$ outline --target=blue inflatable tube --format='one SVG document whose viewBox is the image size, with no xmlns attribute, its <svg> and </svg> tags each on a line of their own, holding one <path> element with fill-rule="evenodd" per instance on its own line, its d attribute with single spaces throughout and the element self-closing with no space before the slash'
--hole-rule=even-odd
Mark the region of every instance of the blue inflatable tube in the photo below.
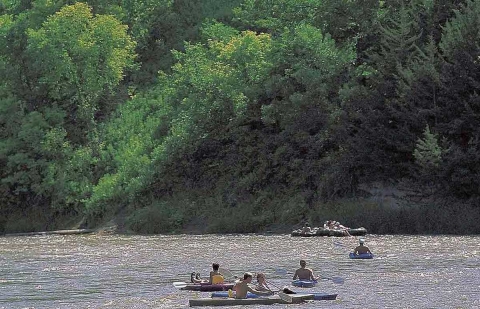
<svg viewBox="0 0 480 309">
<path fill-rule="evenodd" d="M 349 258 L 352 259 L 373 259 L 374 255 L 370 253 L 358 254 L 356 254 L 352 252 L 349 254 Z"/>
<path fill-rule="evenodd" d="M 317 281 L 315 280 L 294 280 L 293 282 L 292 280 L 292 285 L 296 287 L 309 288 L 314 287 L 317 283 Z"/>
<path fill-rule="evenodd" d="M 305 292 L 298 292 L 293 295 L 312 294 L 314 295 L 314 300 L 335 300 L 338 294 L 331 294 L 316 292 L 309 293 Z M 212 298 L 221 298 L 219 297 L 227 298 L 228 296 L 228 291 L 219 291 L 217 292 L 212 292 L 211 295 Z M 248 292 L 247 294 L 247 298 L 256 298 L 261 297 L 261 296 Z"/>
</svg>

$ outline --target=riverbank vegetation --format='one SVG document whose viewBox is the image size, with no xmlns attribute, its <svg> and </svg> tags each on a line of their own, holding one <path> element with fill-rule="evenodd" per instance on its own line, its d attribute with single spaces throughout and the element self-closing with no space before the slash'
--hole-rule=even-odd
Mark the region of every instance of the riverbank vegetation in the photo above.
<svg viewBox="0 0 480 309">
<path fill-rule="evenodd" d="M 352 1 L 324 0 L 167 0 L 37 1 L 20 2 L 0 1 L 0 176 L 0 232 L 17 232 L 62 228 L 81 219 L 83 227 L 97 227 L 115 218 L 124 230 L 141 233 L 202 232 L 257 232 L 280 226 L 289 227 L 307 220 L 314 226 L 332 218 L 352 227 L 365 226 L 371 233 L 480 233 L 480 148 L 480 0 Z M 379 182 L 400 192 L 390 200 L 371 188 Z"/>
</svg>

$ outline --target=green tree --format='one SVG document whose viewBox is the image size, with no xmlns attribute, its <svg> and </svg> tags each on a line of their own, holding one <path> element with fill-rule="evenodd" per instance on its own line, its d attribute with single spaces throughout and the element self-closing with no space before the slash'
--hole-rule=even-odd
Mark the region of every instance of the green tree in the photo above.
<svg viewBox="0 0 480 309">
<path fill-rule="evenodd" d="M 413 160 L 412 151 L 417 137 L 434 114 L 435 88 L 439 83 L 436 47 L 429 41 L 425 41 L 423 35 L 423 27 L 420 16 L 429 15 L 430 7 L 422 5 L 422 1 L 395 1 L 385 4 L 385 16 L 381 18 L 378 44 L 369 50 L 367 62 L 351 72 L 355 80 L 347 84 L 341 92 L 341 97 L 344 103 L 344 113 L 341 117 L 347 117 L 350 127 L 342 135 L 351 137 L 346 139 L 347 159 L 357 162 L 356 170 L 359 176 L 371 179 L 384 177 L 389 178 L 393 173 L 400 178 L 409 176 Z"/>
<path fill-rule="evenodd" d="M 101 15 L 94 16 L 88 6 L 82 3 L 64 7 L 55 13 L 62 4 L 38 1 L 34 5 L 15 15 L 2 15 L 0 25 L 0 40 L 6 44 L 0 47 L 0 73 L 3 78 L 1 87 L 0 102 L 2 137 L 0 152 L 2 183 L 2 192 L 6 192 L 4 201 L 12 218 L 19 212 L 34 213 L 41 209 L 45 217 L 37 223 L 55 222 L 54 214 L 82 212 L 83 199 L 89 194 L 91 182 L 95 180 L 94 170 L 95 134 L 96 127 L 95 116 L 113 107 L 106 106 L 105 97 L 113 92 L 124 76 L 124 72 L 133 65 L 135 44 L 126 33 L 126 28 L 111 16 Z"/>
<path fill-rule="evenodd" d="M 415 158 L 417 164 L 423 169 L 427 171 L 433 170 L 438 168 L 441 162 L 442 158 L 442 150 L 439 145 L 438 138 L 435 134 L 431 132 L 429 126 L 426 126 L 425 130 L 423 133 L 423 138 L 418 138 L 415 149 L 413 154 Z"/>
<path fill-rule="evenodd" d="M 438 113 L 439 123 L 435 130 L 447 139 L 450 144 L 449 151 L 446 157 L 446 164 L 444 172 L 445 182 L 450 191 L 462 197 L 467 198 L 478 195 L 480 191 L 474 186 L 467 184 L 473 177 L 479 173 L 478 167 L 479 157 L 475 155 L 478 151 L 478 141 L 480 136 L 479 125 L 480 103 L 478 94 L 480 90 L 479 60 L 480 52 L 480 21 L 479 17 L 480 5 L 479 1 L 466 1 L 466 5 L 460 10 L 455 12 L 455 17 L 446 23 L 441 40 L 439 44 L 440 50 L 446 61 L 442 64 L 441 79 L 444 86 L 438 93 Z"/>
<path fill-rule="evenodd" d="M 94 125 L 95 114 L 99 108 L 99 98 L 107 91 L 112 91 L 124 77 L 124 70 L 132 67 L 134 58 L 133 52 L 135 45 L 126 32 L 127 28 L 112 16 L 93 15 L 90 8 L 85 4 L 77 3 L 70 6 L 65 6 L 57 13 L 48 18 L 39 30 L 28 30 L 28 52 L 33 69 L 38 75 L 35 81 L 38 88 L 43 88 L 42 95 L 58 104 L 68 113 L 70 122 L 67 128 L 69 135 L 74 142 L 83 142 L 87 131 Z"/>
<path fill-rule="evenodd" d="M 160 82 L 159 86 L 144 97 L 140 95 L 122 107 L 118 119 L 111 122 L 106 132 L 108 156 L 114 159 L 113 170 L 103 176 L 93 190 L 93 194 L 87 205 L 92 213 L 100 213 L 107 211 L 101 207 L 108 201 L 117 200 L 134 202 L 141 192 L 149 192 L 153 182 L 159 190 L 167 189 L 176 183 L 175 174 L 168 175 L 168 170 L 172 164 L 187 164 L 183 160 L 193 153 L 197 147 L 213 133 L 222 131 L 248 117 L 252 99 L 250 89 L 259 86 L 270 70 L 271 41 L 269 35 L 257 35 L 248 31 L 238 34 L 230 30 L 231 38 L 223 37 L 219 40 L 213 38 L 206 44 L 188 44 L 184 53 L 175 51 L 174 55 L 178 60 L 170 74 L 162 73 L 159 78 Z M 205 34 L 217 35 L 219 28 L 214 24 L 217 30 L 205 29 Z"/>
</svg>

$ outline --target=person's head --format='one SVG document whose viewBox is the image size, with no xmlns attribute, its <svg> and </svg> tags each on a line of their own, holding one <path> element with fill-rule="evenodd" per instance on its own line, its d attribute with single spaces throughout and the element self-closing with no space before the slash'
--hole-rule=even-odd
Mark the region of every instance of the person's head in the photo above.
<svg viewBox="0 0 480 309">
<path fill-rule="evenodd" d="M 219 269 L 219 264 L 218 263 L 214 263 L 213 262 L 212 267 L 214 271 L 218 271 Z"/>
<path fill-rule="evenodd" d="M 265 274 L 261 273 L 257 273 L 257 282 L 261 283 L 266 281 Z"/>
<path fill-rule="evenodd" d="M 244 274 L 243 281 L 248 282 L 246 283 L 250 283 L 251 282 L 253 277 L 252 273 L 246 272 Z"/>
<path fill-rule="evenodd" d="M 362 245 L 364 244 L 365 240 L 362 238 L 359 239 L 359 244 Z"/>
<path fill-rule="evenodd" d="M 300 260 L 300 266 L 303 268 L 307 267 L 306 266 L 306 261 L 304 260 Z"/>
<path fill-rule="evenodd" d="M 304 225 L 305 227 L 309 227 L 309 223 L 307 221 Z"/>
</svg>

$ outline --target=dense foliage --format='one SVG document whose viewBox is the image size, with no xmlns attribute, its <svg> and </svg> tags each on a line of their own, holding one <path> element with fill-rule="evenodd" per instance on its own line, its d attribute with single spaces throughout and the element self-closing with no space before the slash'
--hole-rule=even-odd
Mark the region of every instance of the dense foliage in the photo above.
<svg viewBox="0 0 480 309">
<path fill-rule="evenodd" d="M 480 0 L 343 1 L 335 0 L 196 0 L 14 1 L 0 0 L 0 193 L 0 231 L 8 232 L 58 228 L 83 218 L 84 225 L 94 227 L 116 217 L 128 229 L 144 233 L 160 233 L 189 229 L 211 232 L 255 232 L 270 226 L 334 219 L 351 226 L 361 225 L 377 233 L 479 233 L 480 169 Z M 394 204 L 383 204 L 367 197 L 372 183 L 381 183 L 408 192 Z"/>
</svg>

